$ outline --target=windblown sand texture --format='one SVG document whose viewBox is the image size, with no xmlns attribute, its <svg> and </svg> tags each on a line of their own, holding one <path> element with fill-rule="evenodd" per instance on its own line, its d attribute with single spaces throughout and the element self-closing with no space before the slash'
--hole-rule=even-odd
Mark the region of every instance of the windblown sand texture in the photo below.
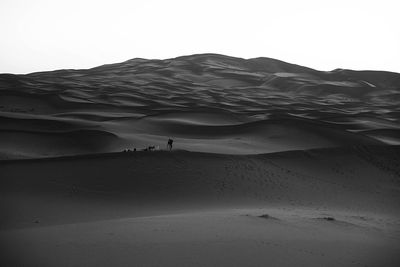
<svg viewBox="0 0 400 267">
<path fill-rule="evenodd" d="M 285 266 L 400 266 L 400 139 L 400 74 L 376 71 L 338 70 L 323 72 L 268 58 L 243 59 L 213 54 L 202 54 L 163 60 L 136 59 L 86 70 L 64 70 L 23 75 L 0 74 L 0 231 L 0 266 Z M 174 150 L 166 151 L 166 145 L 169 138 L 174 138 Z M 160 147 L 160 151 L 139 151 L 152 145 Z M 137 152 L 120 152 L 137 147 Z"/>
<path fill-rule="evenodd" d="M 323 72 L 267 58 L 243 59 L 211 54 L 203 54 L 164 60 L 133 59 L 122 63 L 106 65 L 86 70 L 66 70 L 18 75 L 0 74 L 0 154 L 2 158 L 31 158 L 99 152 L 114 152 L 133 147 L 143 148 L 149 145 L 157 145 L 165 149 L 167 137 L 173 137 L 177 148 L 193 151 L 239 154 L 250 154 L 336 146 L 380 144 L 400 145 L 400 89 L 400 74 L 387 72 L 338 70 Z"/>
</svg>

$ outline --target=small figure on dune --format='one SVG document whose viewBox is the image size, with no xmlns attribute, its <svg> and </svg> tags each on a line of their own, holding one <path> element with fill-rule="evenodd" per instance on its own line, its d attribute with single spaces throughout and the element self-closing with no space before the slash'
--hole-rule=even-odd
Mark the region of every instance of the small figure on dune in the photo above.
<svg viewBox="0 0 400 267">
<path fill-rule="evenodd" d="M 135 152 L 136 150 L 136 148 L 132 149 L 134 150 L 128 149 L 124 149 L 123 152 Z"/>
<path fill-rule="evenodd" d="M 73 184 L 70 189 L 70 192 L 69 192 L 71 196 L 74 195 L 78 194 L 79 190 L 78 191 L 78 186 L 75 184 Z"/>
<path fill-rule="evenodd" d="M 173 140 L 171 139 L 169 139 L 167 144 L 167 148 L 170 150 L 172 150 L 172 148 Z"/>
</svg>

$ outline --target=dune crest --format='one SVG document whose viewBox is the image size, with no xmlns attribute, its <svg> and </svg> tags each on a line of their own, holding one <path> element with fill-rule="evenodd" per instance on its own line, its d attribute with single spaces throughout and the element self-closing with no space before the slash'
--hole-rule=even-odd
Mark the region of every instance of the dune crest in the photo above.
<svg viewBox="0 0 400 267">
<path fill-rule="evenodd" d="M 125 148 L 143 148 L 153 144 L 164 148 L 167 138 L 175 137 L 178 148 L 196 151 L 235 154 L 249 154 L 345 145 L 398 144 L 400 140 L 396 131 L 400 128 L 399 117 L 400 74 L 380 71 L 357 71 L 338 69 L 328 72 L 319 71 L 269 58 L 244 59 L 214 54 L 200 54 L 162 60 L 133 59 L 120 63 L 110 64 L 84 70 L 63 70 L 33 73 L 24 75 L 0 74 L 0 110 L 1 122 L 0 135 L 7 135 L 11 131 L 29 141 L 40 139 L 40 153 L 33 154 L 23 147 L 15 145 L 11 154 L 9 147 L 0 147 L 2 158 L 18 158 L 18 154 L 32 157 L 57 156 L 92 152 L 78 144 L 74 152 L 60 146 L 58 154 L 50 149 L 52 141 L 46 142 L 51 126 L 66 132 L 96 130 L 103 141 L 106 132 L 114 136 L 105 147 L 101 141 L 98 147 L 93 146 L 92 153 L 121 151 Z M 85 140 L 86 136 L 76 134 L 74 138 Z M 259 123 L 259 127 L 252 127 L 253 123 Z M 32 132 L 28 137 L 26 129 Z"/>
</svg>

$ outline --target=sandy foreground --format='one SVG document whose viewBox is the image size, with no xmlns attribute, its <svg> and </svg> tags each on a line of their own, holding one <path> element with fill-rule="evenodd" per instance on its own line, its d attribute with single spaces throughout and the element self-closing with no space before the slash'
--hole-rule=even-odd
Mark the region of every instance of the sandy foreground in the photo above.
<svg viewBox="0 0 400 267">
<path fill-rule="evenodd" d="M 345 214 L 340 212 L 321 212 L 296 208 L 231 209 L 119 219 L 2 231 L 0 236 L 3 244 L 7 242 L 7 266 L 397 266 L 399 262 L 398 248 L 399 244 L 399 234 L 395 228 L 396 219 L 387 217 Z M 323 219 L 325 215 L 334 216 L 337 221 L 330 221 Z M 258 217 L 267 214 L 268 218 Z"/>
<path fill-rule="evenodd" d="M 2 266 L 400 266 L 400 219 L 399 170 L 400 149 L 395 146 L 366 146 L 368 147 L 319 149 L 304 151 L 293 151 L 259 155 L 229 155 L 179 151 L 169 152 L 165 151 L 105 154 L 49 159 L 4 161 L 0 162 L 1 199 L 0 244 L 2 253 Z"/>
</svg>

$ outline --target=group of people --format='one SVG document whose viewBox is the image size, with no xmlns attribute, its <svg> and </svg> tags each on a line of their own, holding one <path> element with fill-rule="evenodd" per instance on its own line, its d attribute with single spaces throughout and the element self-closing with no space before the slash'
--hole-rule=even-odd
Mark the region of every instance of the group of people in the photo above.
<svg viewBox="0 0 400 267">
<path fill-rule="evenodd" d="M 143 151 L 149 151 L 160 150 L 159 147 L 160 146 L 148 146 L 147 148 L 140 150 Z M 167 149 L 171 151 L 172 149 L 173 143 L 173 139 L 168 139 L 167 145 Z M 128 149 L 124 149 L 123 152 L 135 152 L 138 150 L 135 148 L 132 149 L 134 150 Z"/>
</svg>

